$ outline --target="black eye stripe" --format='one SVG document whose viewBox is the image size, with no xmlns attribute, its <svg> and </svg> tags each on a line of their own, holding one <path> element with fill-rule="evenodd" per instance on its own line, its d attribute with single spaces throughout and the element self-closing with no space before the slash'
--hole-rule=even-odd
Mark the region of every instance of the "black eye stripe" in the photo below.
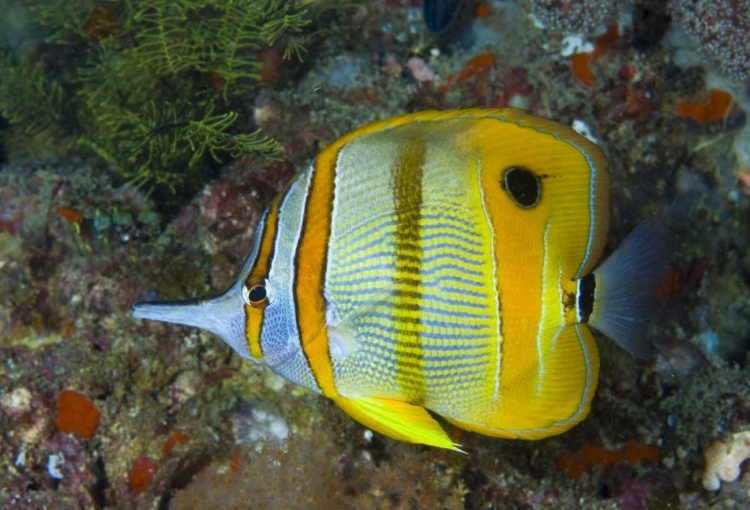
<svg viewBox="0 0 750 510">
<path fill-rule="evenodd" d="M 523 208 L 528 209 L 535 207 L 541 201 L 542 187 L 540 178 L 531 170 L 527 168 L 518 166 L 514 166 L 505 170 L 503 174 L 502 188 L 506 191 L 512 200 L 519 206 Z"/>
</svg>

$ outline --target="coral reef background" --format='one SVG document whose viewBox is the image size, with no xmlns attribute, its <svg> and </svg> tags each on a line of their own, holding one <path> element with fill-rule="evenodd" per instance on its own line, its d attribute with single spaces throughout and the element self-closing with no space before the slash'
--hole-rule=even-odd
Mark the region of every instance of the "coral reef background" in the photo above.
<svg viewBox="0 0 750 510">
<path fill-rule="evenodd" d="M 562 508 L 741 508 L 750 506 L 746 461 L 750 428 L 750 128 L 745 120 L 750 106 L 750 2 L 743 0 L 593 2 L 588 0 L 447 1 L 239 0 L 0 0 L 0 217 L 0 508 L 364 508 L 439 509 Z M 249 250 L 256 222 L 272 197 L 329 142 L 366 122 L 409 111 L 473 106 L 519 108 L 572 125 L 595 140 L 609 157 L 613 176 L 611 248 L 641 221 L 655 215 L 665 215 L 675 234 L 674 269 L 660 290 L 660 315 L 651 332 L 658 354 L 640 363 L 601 337 L 602 377 L 589 418 L 565 435 L 536 442 L 505 441 L 452 430 L 467 455 L 394 442 L 365 430 L 329 403 L 237 357 L 218 339 L 197 330 L 132 320 L 131 302 L 148 298 L 177 299 L 226 289 Z M 422 8 L 441 22 L 425 27 Z"/>
</svg>

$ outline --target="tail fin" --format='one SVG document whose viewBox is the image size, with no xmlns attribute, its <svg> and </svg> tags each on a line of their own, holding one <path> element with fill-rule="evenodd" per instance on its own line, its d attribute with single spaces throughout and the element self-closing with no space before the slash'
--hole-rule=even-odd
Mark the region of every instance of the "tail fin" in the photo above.
<svg viewBox="0 0 750 510">
<path fill-rule="evenodd" d="M 589 324 L 607 336 L 620 346 L 639 358 L 647 358 L 651 350 L 651 343 L 645 336 L 646 329 L 655 312 L 656 290 L 670 267 L 671 243 L 671 233 L 668 227 L 661 219 L 653 218 L 643 222 L 626 238 L 618 249 L 600 266 L 594 272 L 596 287 L 593 309 L 589 319 Z"/>
</svg>

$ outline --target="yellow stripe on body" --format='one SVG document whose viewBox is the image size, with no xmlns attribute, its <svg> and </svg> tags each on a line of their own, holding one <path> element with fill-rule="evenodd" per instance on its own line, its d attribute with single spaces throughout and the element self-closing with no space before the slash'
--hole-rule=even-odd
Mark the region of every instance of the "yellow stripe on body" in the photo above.
<svg viewBox="0 0 750 510">
<path fill-rule="evenodd" d="M 424 140 L 419 138 L 412 138 L 398 146 L 398 153 L 392 172 L 394 203 L 394 213 L 396 217 L 396 225 L 394 237 L 395 253 L 394 295 L 396 299 L 393 305 L 396 339 L 396 367 L 397 381 L 407 402 L 420 405 L 425 401 L 426 393 L 422 354 L 421 336 L 423 329 L 420 318 L 423 298 L 420 272 L 422 261 L 422 253 L 420 235 L 423 166 L 425 161 L 426 144 Z"/>
<path fill-rule="evenodd" d="M 324 295 L 324 285 L 332 216 L 336 167 L 340 145 L 336 143 L 321 153 L 313 164 L 312 172 L 299 241 L 295 258 L 294 298 L 296 303 L 297 323 L 302 348 L 315 379 L 323 395 L 332 398 L 338 397 L 339 393 L 336 387 L 326 325 L 326 301 Z"/>
<path fill-rule="evenodd" d="M 263 232 L 255 234 L 262 235 L 257 256 L 244 285 L 257 279 L 265 279 L 269 274 L 274 255 L 274 251 L 278 228 L 279 206 L 285 193 L 280 193 L 272 202 L 266 215 Z M 245 332 L 250 354 L 256 360 L 260 361 L 263 356 L 261 344 L 261 333 L 263 326 L 264 310 L 245 304 Z"/>
<path fill-rule="evenodd" d="M 560 432 L 572 425 L 570 419 L 578 413 L 590 382 L 584 354 L 597 357 L 596 352 L 586 354 L 579 349 L 561 340 L 561 329 L 572 317 L 563 306 L 567 294 L 576 290 L 573 277 L 583 264 L 588 268 L 596 262 L 602 250 L 608 226 L 606 213 L 608 177 L 605 160 L 598 149 L 575 133 L 556 124 L 511 111 L 498 118 L 478 119 L 466 143 L 476 146 L 482 155 L 482 186 L 485 192 L 487 212 L 494 229 L 498 292 L 501 300 L 502 365 L 497 405 L 487 425 L 495 428 L 493 435 L 512 437 L 542 437 Z M 525 167 L 541 177 L 542 193 L 540 203 L 532 208 L 519 207 L 502 187 L 504 171 L 510 167 Z M 601 173 L 599 180 L 592 182 L 592 167 Z M 598 216 L 596 225 L 592 223 L 592 213 Z M 564 386 L 568 391 L 562 394 L 556 390 Z M 467 429 L 480 430 L 468 424 Z"/>
</svg>

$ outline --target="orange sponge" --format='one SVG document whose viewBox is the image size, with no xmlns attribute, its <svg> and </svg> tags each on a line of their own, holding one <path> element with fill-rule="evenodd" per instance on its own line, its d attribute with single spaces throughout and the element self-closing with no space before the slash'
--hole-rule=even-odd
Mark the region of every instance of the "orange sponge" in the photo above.
<svg viewBox="0 0 750 510">
<path fill-rule="evenodd" d="M 725 91 L 714 89 L 709 90 L 707 99 L 701 103 L 693 103 L 686 101 L 681 101 L 677 106 L 676 112 L 680 117 L 689 118 L 700 124 L 705 124 L 722 120 L 724 119 L 732 102 L 732 96 Z"/>
<path fill-rule="evenodd" d="M 634 441 L 627 441 L 619 451 L 611 451 L 592 444 L 584 444 L 577 452 L 564 454 L 557 460 L 558 467 L 567 478 L 576 478 L 583 474 L 591 465 L 596 464 L 605 467 L 617 462 L 627 462 L 634 466 L 641 460 L 659 461 L 659 448 Z"/>
<path fill-rule="evenodd" d="M 55 425 L 58 430 L 65 433 L 77 433 L 85 437 L 93 437 L 98 426 L 100 413 L 96 405 L 84 395 L 71 390 L 64 390 L 58 396 L 56 403 L 58 413 L 55 421 Z"/>
</svg>

